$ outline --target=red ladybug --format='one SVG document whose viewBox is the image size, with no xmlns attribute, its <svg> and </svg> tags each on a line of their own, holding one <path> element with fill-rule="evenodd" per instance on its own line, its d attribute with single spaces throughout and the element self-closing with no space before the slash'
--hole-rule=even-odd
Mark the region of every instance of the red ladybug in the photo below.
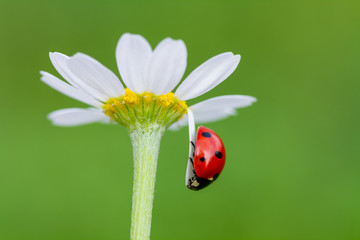
<svg viewBox="0 0 360 240">
<path fill-rule="evenodd" d="M 221 139 L 215 132 L 208 128 L 201 126 L 197 130 L 196 144 L 192 140 L 191 134 L 192 130 L 190 128 L 190 151 L 187 171 L 186 178 L 186 185 L 189 189 L 194 190 L 199 190 L 207 186 L 214 181 L 215 181 L 223 169 L 224 168 L 226 155 L 224 145 Z"/>
<path fill-rule="evenodd" d="M 220 138 L 215 132 L 208 128 L 200 126 L 198 129 L 194 160 L 194 166 L 197 176 L 207 179 L 216 178 L 216 175 L 220 174 L 224 166 L 225 162 L 225 151 L 223 142 Z"/>
</svg>

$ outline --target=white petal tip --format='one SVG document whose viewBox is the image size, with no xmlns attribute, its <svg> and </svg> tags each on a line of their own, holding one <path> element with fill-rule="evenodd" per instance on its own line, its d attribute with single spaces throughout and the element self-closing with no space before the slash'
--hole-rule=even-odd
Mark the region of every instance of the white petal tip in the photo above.
<svg viewBox="0 0 360 240">
<path fill-rule="evenodd" d="M 111 122 L 109 117 L 105 116 L 101 111 L 101 110 L 95 108 L 81 109 L 77 108 L 73 108 L 71 109 L 61 109 L 48 114 L 47 118 L 51 121 L 53 125 L 63 127 L 68 127 L 75 126 L 84 125 L 97 122 L 104 123 L 109 123 Z"/>
<path fill-rule="evenodd" d="M 89 56 L 81 52 L 77 52 L 72 56 L 74 57 L 78 56 L 82 56 L 86 57 Z"/>
<path fill-rule="evenodd" d="M 41 76 L 40 77 L 41 81 L 45 82 L 46 84 L 50 79 L 48 78 L 53 78 L 54 76 L 49 73 L 44 71 L 40 71 Z"/>
<path fill-rule="evenodd" d="M 242 95 L 242 97 L 245 97 L 249 102 L 254 103 L 258 101 L 257 98 L 256 98 L 252 96 Z"/>
<path fill-rule="evenodd" d="M 60 53 L 56 52 L 49 52 L 49 56 L 51 57 Z"/>
<path fill-rule="evenodd" d="M 68 57 L 68 56 L 62 53 L 58 52 L 54 51 L 56 52 L 49 52 L 49 56 L 52 57 L 58 57 L 56 56 L 64 57 Z"/>
<path fill-rule="evenodd" d="M 137 39 L 139 38 L 143 40 L 145 38 L 139 34 L 127 33 L 125 33 L 121 35 L 119 41 L 120 43 L 120 41 L 124 41 L 124 40 L 126 41 L 132 39 L 130 38 Z"/>
</svg>

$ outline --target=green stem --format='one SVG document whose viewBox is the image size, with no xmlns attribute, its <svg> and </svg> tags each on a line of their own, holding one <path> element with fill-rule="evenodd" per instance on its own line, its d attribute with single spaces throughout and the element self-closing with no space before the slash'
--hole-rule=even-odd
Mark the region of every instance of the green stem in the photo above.
<svg viewBox="0 0 360 240">
<path fill-rule="evenodd" d="M 154 191 L 156 176 L 157 161 L 160 145 L 160 141 L 164 131 L 164 128 L 158 125 L 154 124 L 149 126 L 143 126 L 130 130 L 130 136 L 133 147 L 134 165 L 134 179 L 133 186 L 132 209 L 130 240 L 146 240 L 150 239 L 150 234 L 153 202 L 154 196 Z"/>
</svg>

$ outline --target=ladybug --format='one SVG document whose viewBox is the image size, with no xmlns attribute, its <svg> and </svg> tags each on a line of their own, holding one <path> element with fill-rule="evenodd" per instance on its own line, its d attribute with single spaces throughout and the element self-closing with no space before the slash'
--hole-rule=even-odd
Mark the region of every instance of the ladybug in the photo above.
<svg viewBox="0 0 360 240">
<path fill-rule="evenodd" d="M 189 157 L 186 176 L 186 184 L 187 188 L 191 189 L 196 191 L 204 188 L 216 180 L 223 169 L 225 164 L 226 155 L 224 145 L 221 139 L 215 132 L 210 129 L 206 127 L 200 126 L 197 131 L 196 141 L 194 144 L 194 137 L 195 133 L 194 128 L 195 128 L 194 124 L 189 124 L 194 123 L 192 113 L 188 111 L 190 140 L 189 149 Z"/>
</svg>

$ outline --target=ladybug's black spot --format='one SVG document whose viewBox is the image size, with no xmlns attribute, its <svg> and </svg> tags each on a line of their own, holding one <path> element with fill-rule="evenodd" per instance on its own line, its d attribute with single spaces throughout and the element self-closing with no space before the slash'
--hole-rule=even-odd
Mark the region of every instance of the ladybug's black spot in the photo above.
<svg viewBox="0 0 360 240">
<path fill-rule="evenodd" d="M 219 173 L 215 174 L 213 177 L 213 181 L 214 181 L 219 177 Z"/>
<path fill-rule="evenodd" d="M 204 156 L 203 158 L 202 156 L 200 159 L 201 162 L 204 162 L 205 160 Z"/>
<path fill-rule="evenodd" d="M 216 157 L 220 159 L 221 159 L 223 155 L 222 154 L 220 151 L 216 151 L 215 154 Z"/>
<path fill-rule="evenodd" d="M 208 132 L 203 132 L 202 135 L 203 137 L 210 138 L 211 136 L 212 135 Z"/>
</svg>

